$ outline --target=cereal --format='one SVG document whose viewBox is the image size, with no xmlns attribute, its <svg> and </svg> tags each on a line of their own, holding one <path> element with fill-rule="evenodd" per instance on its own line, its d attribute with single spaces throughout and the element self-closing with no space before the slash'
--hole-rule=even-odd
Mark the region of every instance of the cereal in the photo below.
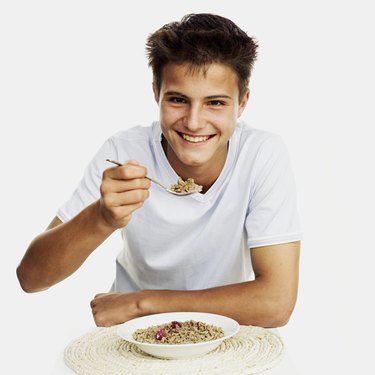
<svg viewBox="0 0 375 375">
<path fill-rule="evenodd" d="M 178 177 L 178 181 L 177 184 L 172 184 L 170 188 L 170 190 L 171 190 L 178 193 L 188 193 L 197 192 L 197 193 L 202 191 L 202 186 L 195 183 L 193 178 L 189 178 L 185 181 L 180 177 Z"/>
<path fill-rule="evenodd" d="M 170 323 L 155 326 L 151 326 L 145 329 L 137 329 L 133 334 L 134 339 L 140 342 L 156 344 L 188 344 L 211 341 L 225 336 L 221 327 L 219 327 L 201 322 L 197 322 L 193 320 L 188 321 L 180 322 L 174 321 Z"/>
</svg>

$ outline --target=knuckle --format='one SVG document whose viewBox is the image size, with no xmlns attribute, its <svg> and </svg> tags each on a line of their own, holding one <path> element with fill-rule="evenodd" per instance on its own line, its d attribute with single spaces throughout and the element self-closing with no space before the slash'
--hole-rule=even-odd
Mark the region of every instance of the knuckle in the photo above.
<svg viewBox="0 0 375 375">
<path fill-rule="evenodd" d="M 121 167 L 120 166 L 119 171 L 120 175 L 122 179 L 130 179 L 131 177 L 131 172 L 129 166 L 125 165 Z"/>
<path fill-rule="evenodd" d="M 104 195 L 103 196 L 103 202 L 106 207 L 110 207 L 114 205 L 114 197 L 112 195 L 106 194 Z"/>
<path fill-rule="evenodd" d="M 108 178 L 108 174 L 110 169 L 105 169 L 102 174 L 102 180 L 106 180 L 104 179 Z"/>
<path fill-rule="evenodd" d="M 106 194 L 107 194 L 108 190 L 108 188 L 107 184 L 103 181 L 101 185 L 100 186 L 100 192 L 102 196 Z"/>
<path fill-rule="evenodd" d="M 96 316 L 94 317 L 96 325 L 99 327 L 100 327 L 104 326 L 105 322 L 105 320 L 100 316 Z"/>
<path fill-rule="evenodd" d="M 102 181 L 109 181 L 107 180 L 111 179 L 111 177 L 113 174 L 113 169 L 115 168 L 107 168 L 109 169 L 105 169 L 102 173 Z"/>
<path fill-rule="evenodd" d="M 113 183 L 111 179 L 103 179 L 100 186 L 100 191 L 102 195 L 110 193 L 113 189 L 113 187 L 112 189 Z"/>
</svg>

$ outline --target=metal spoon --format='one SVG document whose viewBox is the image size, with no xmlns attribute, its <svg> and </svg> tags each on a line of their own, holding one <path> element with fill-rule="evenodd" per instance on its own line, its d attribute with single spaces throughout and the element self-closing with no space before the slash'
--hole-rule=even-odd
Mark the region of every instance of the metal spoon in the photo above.
<svg viewBox="0 0 375 375">
<path fill-rule="evenodd" d="M 177 192 L 170 189 L 164 186 L 164 185 L 157 181 L 147 176 L 145 176 L 145 178 L 158 185 L 166 191 L 174 195 L 181 196 L 185 196 L 193 194 L 197 192 L 198 191 L 186 192 Z M 121 166 L 124 165 L 116 161 L 108 159 L 105 160 L 118 166 Z"/>
</svg>

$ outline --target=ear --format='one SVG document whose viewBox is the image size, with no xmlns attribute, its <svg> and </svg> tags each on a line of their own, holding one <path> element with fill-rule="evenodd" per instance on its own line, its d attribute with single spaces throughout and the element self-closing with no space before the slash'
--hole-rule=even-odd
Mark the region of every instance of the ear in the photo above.
<svg viewBox="0 0 375 375">
<path fill-rule="evenodd" d="M 153 81 L 152 86 L 153 91 L 155 100 L 158 105 L 159 102 L 159 94 L 157 89 L 157 85 L 156 85 L 155 81 Z"/>
<path fill-rule="evenodd" d="M 250 97 L 250 91 L 251 90 L 247 89 L 240 101 L 239 105 L 238 118 L 242 115 L 242 113 L 246 107 L 247 104 Z"/>
</svg>

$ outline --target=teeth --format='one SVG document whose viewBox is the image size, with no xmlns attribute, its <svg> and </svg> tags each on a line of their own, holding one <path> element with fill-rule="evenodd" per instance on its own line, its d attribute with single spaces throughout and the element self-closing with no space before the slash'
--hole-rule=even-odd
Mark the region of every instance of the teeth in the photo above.
<svg viewBox="0 0 375 375">
<path fill-rule="evenodd" d="M 184 134 L 182 134 L 182 137 L 186 140 L 190 142 L 201 142 L 205 141 L 210 137 L 208 136 L 202 136 L 194 137 Z"/>
</svg>

